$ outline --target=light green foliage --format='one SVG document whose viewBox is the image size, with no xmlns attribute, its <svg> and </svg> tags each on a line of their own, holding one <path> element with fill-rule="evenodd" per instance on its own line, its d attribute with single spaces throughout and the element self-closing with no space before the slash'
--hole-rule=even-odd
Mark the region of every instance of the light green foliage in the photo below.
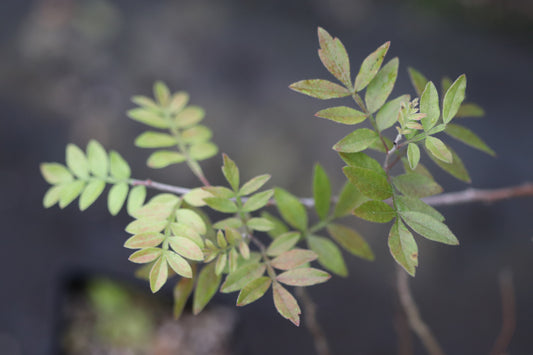
<svg viewBox="0 0 533 355">
<path fill-rule="evenodd" d="M 125 204 L 133 219 L 124 229 L 131 235 L 123 246 L 133 250 L 128 260 L 143 265 L 135 274 L 149 281 L 152 292 L 157 292 L 169 282 L 174 282 L 174 317 L 180 317 L 191 294 L 194 315 L 201 312 L 217 292 L 229 293 L 238 291 L 237 306 L 247 305 L 261 298 L 272 288 L 274 306 L 282 316 L 299 326 L 301 309 L 288 286 L 306 287 L 328 281 L 331 275 L 348 276 L 348 270 L 343 254 L 347 253 L 369 261 L 375 258 L 370 246 L 357 230 L 337 219 L 349 217 L 375 223 L 390 223 L 388 245 L 393 259 L 413 277 L 419 264 L 415 235 L 444 244 L 457 245 L 458 240 L 444 222 L 444 216 L 420 199 L 444 191 L 420 161 L 424 153 L 441 168 L 460 180 L 470 182 L 470 177 L 461 160 L 444 140 L 449 136 L 489 154 L 495 154 L 479 137 L 463 125 L 450 123 L 455 117 L 482 116 L 483 110 L 473 103 L 465 103 L 466 76 L 462 75 L 453 82 L 445 77 L 441 82 L 441 99 L 434 83 L 413 68 L 407 69 L 417 96 L 404 94 L 388 100 L 398 77 L 399 58 L 383 62 L 391 43 L 386 42 L 365 58 L 353 82 L 348 53 L 340 40 L 319 27 L 319 59 L 336 82 L 323 79 L 302 80 L 289 86 L 292 90 L 318 99 L 351 98 L 354 104 L 334 105 L 320 110 L 314 115 L 351 128 L 333 147 L 345 164 L 343 170 L 346 180 L 337 197 L 333 196 L 331 182 L 323 167 L 316 163 L 312 178 L 312 199 L 302 199 L 280 187 L 263 189 L 271 175 L 263 174 L 244 181 L 237 163 L 222 153 L 222 175 L 226 181 L 223 186 L 212 186 L 204 175 L 199 162 L 217 154 L 219 148 L 211 142 L 212 131 L 201 123 L 206 113 L 200 106 L 188 105 L 189 95 L 182 91 L 173 93 L 160 81 L 153 86 L 153 98 L 137 95 L 131 100 L 138 106 L 128 111 L 129 118 L 151 127 L 135 139 L 134 144 L 141 148 L 157 149 L 148 157 L 147 166 L 157 169 L 185 162 L 202 184 L 188 189 L 132 178 L 129 165 L 119 153 L 105 150 L 97 141 L 90 141 L 85 151 L 72 143 L 66 147 L 66 164 L 43 163 L 40 168 L 44 178 L 51 186 L 45 194 L 42 204 L 47 208 L 57 204 L 63 209 L 79 197 L 79 208 L 84 211 L 103 194 L 108 184 L 107 205 L 111 215 L 117 215 Z M 164 190 L 147 201 L 147 187 Z M 213 222 L 207 209 L 226 214 Z M 396 173 L 394 166 L 402 163 L 405 173 Z"/>
</svg>

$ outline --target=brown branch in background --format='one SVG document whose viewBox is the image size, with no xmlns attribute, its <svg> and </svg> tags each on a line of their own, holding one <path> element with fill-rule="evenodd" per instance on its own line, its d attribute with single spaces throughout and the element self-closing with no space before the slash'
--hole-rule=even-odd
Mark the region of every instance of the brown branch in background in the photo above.
<svg viewBox="0 0 533 355">
<path fill-rule="evenodd" d="M 412 333 L 404 310 L 399 303 L 397 305 L 397 309 L 394 320 L 394 326 L 397 336 L 397 355 L 414 355 L 413 340 Z"/>
<path fill-rule="evenodd" d="M 485 202 L 489 203 L 511 198 L 518 197 L 533 196 L 533 183 L 527 183 L 517 186 L 495 189 L 478 189 L 470 188 L 460 192 L 446 193 L 429 197 L 423 199 L 423 201 L 432 206 L 447 205 L 453 205 L 474 202 Z"/>
<path fill-rule="evenodd" d="M 326 336 L 319 323 L 317 319 L 316 312 L 316 305 L 311 298 L 304 287 L 296 287 L 295 289 L 297 298 L 299 299 L 304 309 L 305 317 L 304 318 L 305 324 L 308 330 L 311 334 L 313 338 L 315 346 L 315 349 L 318 355 L 331 355 L 331 351 L 330 351 Z"/>
<path fill-rule="evenodd" d="M 499 273 L 499 283 L 502 302 L 502 326 L 499 334 L 489 355 L 502 355 L 507 354 L 507 349 L 515 330 L 516 322 L 515 296 L 514 292 L 513 277 L 511 270 L 507 269 Z"/>
<path fill-rule="evenodd" d="M 408 275 L 401 267 L 397 266 L 397 290 L 400 302 L 404 310 L 411 328 L 415 334 L 419 337 L 428 353 L 431 355 L 445 355 L 445 354 L 427 324 L 421 318 L 420 313 L 411 293 L 408 282 Z"/>
</svg>

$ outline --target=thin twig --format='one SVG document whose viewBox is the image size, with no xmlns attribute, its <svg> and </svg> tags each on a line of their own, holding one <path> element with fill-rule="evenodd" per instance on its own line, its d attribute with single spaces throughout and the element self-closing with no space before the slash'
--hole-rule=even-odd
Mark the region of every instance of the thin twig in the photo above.
<svg viewBox="0 0 533 355">
<path fill-rule="evenodd" d="M 423 201 L 432 206 L 452 205 L 475 202 L 485 202 L 489 203 L 516 197 L 533 196 L 533 183 L 528 182 L 518 186 L 495 189 L 478 189 L 470 188 L 460 192 L 446 193 L 434 196 L 424 198 Z"/>
<path fill-rule="evenodd" d="M 154 189 L 162 191 L 169 192 L 179 195 L 183 195 L 191 191 L 191 189 L 186 188 L 167 184 L 156 182 L 149 179 L 145 180 L 131 179 L 130 182 L 133 186 L 139 185 L 143 185 Z"/>
<path fill-rule="evenodd" d="M 399 304 L 394 320 L 394 326 L 397 336 L 397 355 L 413 355 L 414 352 L 413 347 L 413 338 L 405 312 Z"/>
<path fill-rule="evenodd" d="M 515 298 L 512 272 L 508 269 L 499 273 L 499 281 L 502 305 L 502 324 L 500 332 L 489 355 L 503 355 L 505 354 L 514 333 L 516 325 L 516 319 Z"/>
<path fill-rule="evenodd" d="M 404 310 L 411 328 L 420 339 L 428 353 L 431 355 L 443 355 L 445 354 L 427 324 L 421 318 L 420 313 L 411 293 L 408 282 L 408 275 L 401 267 L 397 266 L 397 290 L 400 302 Z"/>
<path fill-rule="evenodd" d="M 313 338 L 315 346 L 315 349 L 318 355 L 331 355 L 331 351 L 330 351 L 326 336 L 317 319 L 316 312 L 316 305 L 311 298 L 305 288 L 301 287 L 296 287 L 295 290 L 297 298 L 299 299 L 304 309 L 304 313 L 305 315 L 304 319 L 306 327 L 311 334 Z"/>
</svg>

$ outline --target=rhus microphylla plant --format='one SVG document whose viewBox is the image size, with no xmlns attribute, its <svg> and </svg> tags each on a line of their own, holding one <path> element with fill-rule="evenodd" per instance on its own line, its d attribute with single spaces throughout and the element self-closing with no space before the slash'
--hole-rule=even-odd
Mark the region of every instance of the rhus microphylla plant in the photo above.
<svg viewBox="0 0 533 355">
<path fill-rule="evenodd" d="M 128 112 L 129 118 L 150 128 L 135 139 L 135 146 L 154 150 L 146 162 L 150 168 L 161 169 L 173 164 L 185 163 L 198 178 L 200 185 L 188 188 L 133 178 L 128 164 L 118 152 L 105 150 L 97 141 L 91 140 L 84 151 L 72 143 L 66 147 L 66 165 L 55 163 L 41 163 L 42 175 L 51 186 L 44 196 L 44 206 L 65 208 L 78 198 L 79 210 L 85 210 L 110 186 L 107 195 L 109 213 L 116 215 L 124 206 L 133 220 L 124 229 L 130 236 L 123 245 L 132 251 L 129 261 L 142 265 L 136 274 L 148 280 L 153 293 L 169 282 L 174 286 L 175 316 L 179 317 L 191 296 L 193 313 L 200 313 L 217 292 L 227 293 L 238 292 L 236 306 L 245 306 L 261 298 L 271 289 L 275 308 L 282 316 L 299 326 L 301 309 L 292 291 L 328 281 L 332 275 L 345 276 L 349 273 L 344 260 L 346 254 L 373 261 L 373 252 L 360 233 L 339 221 L 349 216 L 372 222 L 389 224 L 388 244 L 392 257 L 405 272 L 414 277 L 419 264 L 417 237 L 448 245 L 459 245 L 458 239 L 445 223 L 445 217 L 424 199 L 442 193 L 443 189 L 419 160 L 423 153 L 436 165 L 461 181 L 470 182 L 470 177 L 461 159 L 445 142 L 451 137 L 490 155 L 495 154 L 477 135 L 463 125 L 463 117 L 483 115 L 483 109 L 472 103 L 465 103 L 466 75 L 461 75 L 454 80 L 444 78 L 439 87 L 414 69 L 408 69 L 415 92 L 390 98 L 397 76 L 399 65 L 398 57 L 384 62 L 391 43 L 386 42 L 365 58 L 357 71 L 352 73 L 348 55 L 342 42 L 319 27 L 320 60 L 333 77 L 333 81 L 322 79 L 303 80 L 290 85 L 291 90 L 322 100 L 344 98 L 354 99 L 351 106 L 329 105 L 314 115 L 347 127 L 347 135 L 334 145 L 333 149 L 347 165 L 342 169 L 347 181 L 335 195 L 326 171 L 317 163 L 312 174 L 313 198 L 299 198 L 280 187 L 263 189 L 271 176 L 267 174 L 243 180 L 237 163 L 222 153 L 222 172 L 227 182 L 226 186 L 211 186 L 200 165 L 200 161 L 217 156 L 218 148 L 211 140 L 212 131 L 202 123 L 205 110 L 190 103 L 186 92 L 171 93 L 165 84 L 158 82 L 154 84 L 154 98 L 134 95 L 133 102 L 138 106 Z M 228 215 L 221 220 L 211 220 L 209 209 Z M 375 159 L 366 153 L 370 150 L 377 151 L 382 159 Z M 148 197 L 147 189 L 157 192 Z"/>
</svg>

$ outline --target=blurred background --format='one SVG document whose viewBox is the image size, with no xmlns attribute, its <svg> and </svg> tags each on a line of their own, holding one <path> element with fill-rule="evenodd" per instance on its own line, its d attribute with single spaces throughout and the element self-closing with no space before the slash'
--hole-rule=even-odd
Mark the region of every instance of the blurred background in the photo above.
<svg viewBox="0 0 533 355">
<path fill-rule="evenodd" d="M 77 303 L 90 303 L 107 312 L 127 303 L 126 314 L 146 303 L 129 299 L 104 280 L 94 281 L 93 276 L 120 280 L 144 295 L 149 287 L 133 278 L 134 265 L 126 261 L 130 252 L 122 247 L 129 218 L 124 211 L 115 219 L 107 213 L 104 197 L 83 214 L 76 207 L 43 209 L 41 201 L 47 187 L 39 172 L 40 161 L 64 161 L 64 148 L 70 141 L 84 148 L 91 137 L 120 152 L 132 166 L 133 176 L 189 187 L 198 183 L 182 165 L 154 172 L 144 165 L 149 152 L 132 147 L 133 140 L 144 128 L 124 116 L 133 94 L 150 94 L 154 80 L 163 80 L 174 90 L 188 90 L 194 103 L 207 109 L 206 123 L 214 130 L 214 141 L 239 164 L 244 179 L 267 172 L 273 175 L 270 185 L 284 187 L 301 196 L 310 196 L 312 164 L 321 161 L 338 190 L 343 183 L 340 160 L 330 147 L 351 130 L 312 116 L 328 104 L 289 91 L 288 84 L 302 79 L 330 77 L 318 59 L 316 29 L 320 25 L 342 40 L 350 54 L 353 74 L 367 54 L 389 39 L 393 42 L 387 58 L 400 57 L 400 72 L 393 96 L 412 92 L 406 70 L 411 65 L 436 82 L 446 75 L 454 78 L 464 72 L 468 77 L 467 100 L 478 103 L 488 112 L 484 118 L 470 119 L 464 123 L 485 139 L 498 155 L 496 159 L 462 145 L 452 144 L 470 171 L 474 187 L 493 188 L 519 184 L 533 179 L 531 98 L 533 93 L 533 3 L 528 0 L 312 0 L 272 1 L 4 0 L 0 3 L 0 204 L 1 241 L 0 348 L 3 354 L 48 355 L 66 353 L 69 344 L 80 354 L 141 354 L 142 348 L 120 352 L 83 352 L 84 336 L 73 336 L 66 327 L 92 315 L 71 309 Z M 457 248 L 419 240 L 420 266 L 411 286 L 422 313 L 449 354 L 488 354 L 501 326 L 501 308 L 497 276 L 504 267 L 513 271 L 516 293 L 517 327 L 509 349 L 509 354 L 533 354 L 533 254 L 533 199 L 517 199 L 489 205 L 472 204 L 440 209 L 462 244 Z M 334 354 L 396 354 L 397 342 L 395 323 L 399 311 L 394 290 L 394 264 L 386 245 L 387 227 L 352 221 L 373 247 L 377 259 L 372 263 L 348 257 L 350 275 L 346 280 L 337 277 L 310 290 Z M 188 338 L 192 350 L 177 354 L 313 354 L 312 338 L 303 327 L 297 329 L 275 312 L 270 295 L 240 310 L 233 307 L 237 294 L 217 296 L 204 317 L 176 325 L 171 320 L 171 311 L 158 308 L 167 306 L 170 287 L 161 293 L 162 305 L 147 313 L 133 316 L 141 324 L 128 331 L 133 340 L 146 329 L 171 339 L 193 327 L 201 330 Z M 447 192 L 468 187 L 428 165 Z M 222 183 L 219 156 L 201 164 L 215 183 Z M 132 323 L 132 318 L 116 318 L 118 330 Z M 88 289 L 88 301 L 79 301 L 79 291 Z M 415 354 L 424 354 L 415 339 Z"/>
</svg>

